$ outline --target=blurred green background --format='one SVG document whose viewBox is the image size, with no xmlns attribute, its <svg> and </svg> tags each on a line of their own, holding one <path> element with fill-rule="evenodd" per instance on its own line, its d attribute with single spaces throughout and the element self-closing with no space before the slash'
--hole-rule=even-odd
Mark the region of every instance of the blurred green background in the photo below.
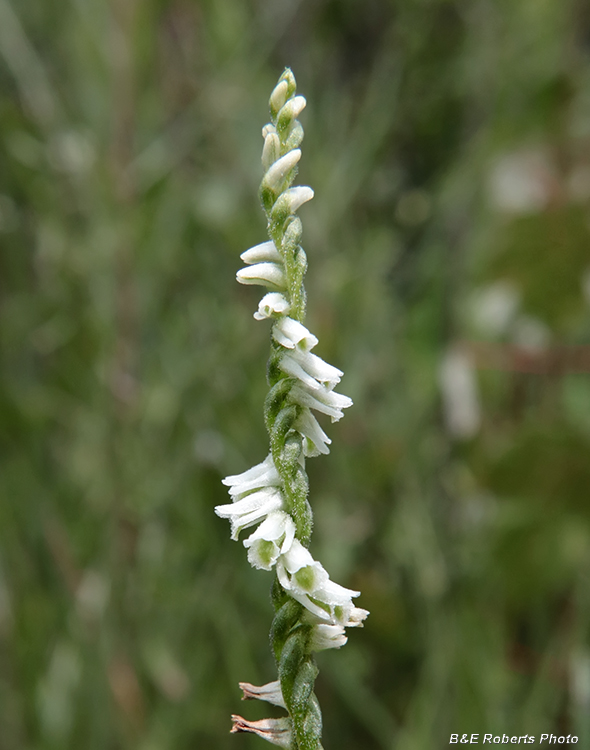
<svg viewBox="0 0 590 750">
<path fill-rule="evenodd" d="M 429 750 L 447 747 L 450 733 L 575 734 L 590 748 L 590 20 L 588 5 L 577 0 L 86 0 L 0 0 L 0 304 L 2 463 L 0 478 L 0 747 L 4 750 L 163 750 L 263 748 L 262 739 L 229 735 L 231 712 L 256 719 L 281 710 L 239 702 L 238 680 L 262 684 L 276 677 L 268 643 L 270 574 L 252 570 L 213 507 L 228 500 L 220 479 L 262 461 L 268 446 L 262 415 L 269 330 L 252 319 L 260 291 L 235 284 L 240 252 L 267 237 L 257 194 L 268 95 L 286 64 L 292 67 L 308 104 L 299 183 L 313 186 L 316 199 L 301 210 L 308 258 L 309 328 L 319 336 L 318 354 L 345 371 L 342 389 L 356 403 L 341 423 L 329 427 L 333 452 L 308 463 L 316 522 L 312 550 L 339 583 L 363 590 L 358 603 L 372 612 L 363 631 L 353 631 L 344 650 L 320 653 L 317 690 L 324 713 L 326 750 Z"/>
</svg>

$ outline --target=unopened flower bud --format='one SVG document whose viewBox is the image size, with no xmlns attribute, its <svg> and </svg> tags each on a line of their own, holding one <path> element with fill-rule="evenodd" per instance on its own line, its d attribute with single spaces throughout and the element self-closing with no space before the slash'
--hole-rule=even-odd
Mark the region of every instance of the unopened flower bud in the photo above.
<svg viewBox="0 0 590 750">
<path fill-rule="evenodd" d="M 306 202 L 312 199 L 314 195 L 314 191 L 309 186 L 297 186 L 285 190 L 278 198 L 272 208 L 271 217 L 274 222 L 278 222 L 286 220 L 289 216 L 293 214 Z"/>
<path fill-rule="evenodd" d="M 276 114 L 286 102 L 289 87 L 286 80 L 281 80 L 275 87 L 272 92 L 269 100 L 269 104 L 272 115 L 276 117 Z"/>
<path fill-rule="evenodd" d="M 276 132 L 269 132 L 265 138 L 262 154 L 262 164 L 265 171 L 269 169 L 269 167 L 279 159 L 280 153 L 280 141 Z"/>
<path fill-rule="evenodd" d="M 297 165 L 301 157 L 301 153 L 300 149 L 294 149 L 283 156 L 273 163 L 267 171 L 264 177 L 264 184 L 276 192 L 281 186 L 281 184 L 290 171 Z"/>
<path fill-rule="evenodd" d="M 306 105 L 306 101 L 305 97 L 299 95 L 287 101 L 283 107 L 279 110 L 277 121 L 277 127 L 279 131 L 287 129 L 291 122 L 297 118 Z"/>
</svg>

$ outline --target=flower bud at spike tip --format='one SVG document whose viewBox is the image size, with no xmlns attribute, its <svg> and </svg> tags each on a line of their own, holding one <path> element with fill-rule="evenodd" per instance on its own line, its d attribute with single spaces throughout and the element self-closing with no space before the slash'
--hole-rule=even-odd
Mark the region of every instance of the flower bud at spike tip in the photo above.
<svg viewBox="0 0 590 750">
<path fill-rule="evenodd" d="M 291 69 L 287 67 L 284 71 L 279 80 L 279 82 L 285 80 L 288 86 L 287 98 L 293 97 L 295 95 L 297 86 L 296 85 L 296 81 Z"/>
</svg>

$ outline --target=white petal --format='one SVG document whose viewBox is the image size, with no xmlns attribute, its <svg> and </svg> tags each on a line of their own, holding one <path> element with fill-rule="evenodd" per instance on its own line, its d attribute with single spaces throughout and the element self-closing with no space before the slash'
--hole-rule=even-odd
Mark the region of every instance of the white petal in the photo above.
<svg viewBox="0 0 590 750">
<path fill-rule="evenodd" d="M 216 506 L 215 511 L 218 516 L 226 518 L 237 517 L 241 515 L 247 514 L 254 510 L 265 507 L 268 505 L 273 505 L 277 496 L 280 496 L 280 492 L 273 488 L 266 488 L 258 490 L 247 495 L 243 498 L 232 503 Z"/>
<path fill-rule="evenodd" d="M 353 607 L 351 611 L 348 615 L 348 620 L 345 624 L 345 627 L 363 627 L 363 622 L 367 617 L 370 614 L 368 610 L 356 607 Z"/>
<path fill-rule="evenodd" d="M 309 552 L 298 539 L 294 539 L 289 551 L 282 555 L 277 564 L 277 572 L 281 566 L 285 568 L 284 580 L 288 582 L 286 588 L 291 592 L 296 592 L 315 596 L 315 590 L 322 589 L 329 584 L 329 576 L 321 564 L 315 561 Z"/>
<path fill-rule="evenodd" d="M 284 748 L 292 748 L 292 733 L 291 720 L 287 718 L 273 719 L 264 719 L 252 722 L 246 720 L 242 717 L 237 715 L 232 715 L 233 726 L 230 733 L 247 732 L 253 733 L 266 740 L 274 744 Z"/>
<path fill-rule="evenodd" d="M 291 585 L 290 590 L 305 593 L 317 599 L 316 592 L 329 583 L 329 577 L 327 572 L 319 562 L 314 562 L 313 564 L 301 568 L 294 573 L 291 577 Z"/>
<path fill-rule="evenodd" d="M 343 626 L 330 624 L 319 623 L 315 625 L 312 631 L 310 647 L 312 651 L 318 651 L 333 648 L 339 648 L 347 643 L 347 639 Z"/>
<path fill-rule="evenodd" d="M 264 461 L 239 475 L 229 476 L 222 480 L 222 483 L 229 487 L 229 492 L 234 502 L 253 490 L 268 487 L 276 487 L 281 485 L 281 479 L 274 465 L 271 454 Z"/>
<path fill-rule="evenodd" d="M 298 95 L 286 102 L 280 110 L 278 114 L 278 119 L 281 120 L 286 117 L 293 119 L 297 117 L 306 106 L 306 101 L 305 97 Z"/>
<path fill-rule="evenodd" d="M 280 141 L 276 132 L 269 132 L 265 137 L 261 160 L 263 168 L 266 172 L 272 164 L 276 162 L 280 155 Z"/>
<path fill-rule="evenodd" d="M 295 539 L 288 553 L 282 556 L 282 562 L 289 573 L 293 574 L 294 573 L 301 568 L 309 565 L 313 565 L 315 561 L 310 553 L 301 543 L 298 539 Z"/>
<path fill-rule="evenodd" d="M 289 215 L 295 214 L 298 209 L 306 202 L 312 199 L 314 195 L 314 191 L 308 186 L 297 186 L 286 190 L 278 197 L 271 210 L 271 220 L 285 220 Z"/>
<path fill-rule="evenodd" d="M 341 625 L 346 626 L 350 619 L 351 614 L 352 610 L 356 609 L 350 600 L 344 604 L 340 605 L 334 605 L 332 609 L 333 617 L 334 622 Z"/>
<path fill-rule="evenodd" d="M 296 360 L 307 373 L 317 380 L 327 384 L 331 390 L 341 379 L 343 372 L 337 368 L 327 363 L 316 355 L 308 351 L 302 351 L 298 348 L 291 356 Z"/>
<path fill-rule="evenodd" d="M 337 421 L 343 417 L 342 409 L 350 407 L 353 401 L 348 397 L 323 388 L 317 390 L 312 393 L 303 386 L 296 383 L 290 393 L 291 396 L 295 402 L 331 416 L 332 422 Z"/>
<path fill-rule="evenodd" d="M 280 550 L 281 554 L 286 554 L 290 549 L 293 543 L 295 538 L 296 528 L 293 522 L 287 526 L 284 540 Z"/>
<path fill-rule="evenodd" d="M 269 134 L 274 133 L 276 136 L 277 132 L 275 126 L 270 123 L 268 123 L 262 127 L 262 136 L 265 140 Z"/>
<path fill-rule="evenodd" d="M 322 601 L 331 606 L 343 606 L 350 603 L 351 598 L 359 596 L 361 592 L 348 589 L 332 581 L 328 580 L 323 586 L 314 593 L 314 598 Z"/>
<path fill-rule="evenodd" d="M 240 474 L 228 476 L 222 480 L 222 483 L 227 486 L 232 486 L 241 484 L 243 482 L 248 482 L 252 480 L 265 475 L 270 468 L 275 469 L 272 455 L 269 454 L 264 461 L 245 471 Z"/>
<path fill-rule="evenodd" d="M 282 562 L 282 557 L 279 557 L 276 563 L 276 571 L 278 579 L 282 587 L 286 590 L 290 587 L 290 578 Z"/>
<path fill-rule="evenodd" d="M 270 318 L 274 315 L 283 315 L 288 313 L 290 308 L 289 302 L 281 293 L 275 292 L 270 292 L 265 295 L 259 303 L 258 312 L 254 313 L 255 319 L 260 320 Z"/>
<path fill-rule="evenodd" d="M 268 470 L 268 473 L 259 479 L 254 479 L 249 482 L 245 482 L 237 487 L 232 487 L 228 490 L 232 498 L 232 502 L 236 503 L 250 494 L 254 490 L 260 490 L 272 487 L 280 487 L 281 483 L 280 477 L 275 468 Z"/>
<path fill-rule="evenodd" d="M 273 163 L 268 169 L 263 180 L 265 184 L 273 190 L 279 187 L 285 177 L 297 164 L 301 157 L 301 149 L 293 149 Z"/>
<path fill-rule="evenodd" d="M 250 248 L 242 253 L 239 257 L 248 265 L 264 262 L 282 263 L 281 257 L 273 242 L 271 241 L 266 241 Z"/>
<path fill-rule="evenodd" d="M 299 321 L 286 317 L 279 320 L 273 328 L 272 334 L 276 341 L 288 349 L 293 349 L 297 346 L 299 348 L 308 351 L 318 344 L 318 339 L 304 326 Z"/>
<path fill-rule="evenodd" d="M 273 488 L 265 488 L 250 494 L 234 503 L 215 507 L 216 514 L 221 517 L 230 519 L 232 531 L 231 538 L 237 541 L 240 531 L 261 521 L 270 513 L 283 508 L 284 500 L 281 492 Z"/>
<path fill-rule="evenodd" d="M 271 571 L 280 554 L 280 550 L 277 544 L 273 541 L 258 539 L 249 547 L 247 557 L 253 568 Z"/>
<path fill-rule="evenodd" d="M 248 549 L 248 559 L 252 566 L 259 569 L 271 570 L 277 561 L 281 553 L 288 551 L 293 542 L 296 530 L 294 522 L 286 512 L 276 511 L 269 514 L 255 532 L 243 542 Z"/>
<path fill-rule="evenodd" d="M 256 699 L 263 700 L 279 707 L 286 708 L 279 681 L 278 680 L 259 687 L 246 682 L 240 682 L 239 686 L 244 692 L 243 700 L 252 699 Z"/>
<path fill-rule="evenodd" d="M 314 198 L 314 190 L 308 186 L 298 186 L 296 187 L 290 188 L 282 194 L 287 201 L 290 209 L 290 213 L 293 214 L 305 203 Z"/>
<path fill-rule="evenodd" d="M 282 538 L 285 534 L 293 532 L 294 534 L 295 525 L 289 514 L 282 511 L 277 511 L 270 514 L 266 519 L 250 537 L 244 541 L 244 546 L 249 547 L 255 541 L 259 539 L 270 541 L 276 541 Z"/>
<path fill-rule="evenodd" d="M 286 354 L 279 360 L 279 369 L 280 369 L 287 374 L 298 379 L 302 382 L 309 388 L 313 390 L 321 388 L 321 384 L 312 377 L 304 370 L 300 364 L 287 354 Z"/>
<path fill-rule="evenodd" d="M 281 109 L 285 103 L 287 97 L 288 91 L 288 84 L 286 80 L 282 80 L 276 85 L 271 94 L 269 102 L 271 107 L 275 110 L 275 112 Z"/>
<path fill-rule="evenodd" d="M 321 621 L 329 623 L 336 624 L 336 621 L 329 607 L 323 607 L 310 599 L 309 595 L 300 592 L 296 590 L 290 590 L 289 593 L 293 598 L 304 606 L 307 610 Z M 283 588 L 287 588 L 284 584 L 279 575 L 279 580 L 283 586 Z M 277 562 L 277 574 L 279 571 L 279 566 Z"/>
<path fill-rule="evenodd" d="M 294 426 L 308 441 L 312 443 L 312 448 L 305 446 L 306 456 L 311 456 L 330 453 L 327 445 L 331 443 L 330 438 L 324 433 L 316 419 L 308 408 L 304 408 Z"/>
<path fill-rule="evenodd" d="M 263 262 L 244 268 L 237 272 L 236 277 L 238 282 L 247 285 L 262 285 L 278 291 L 283 291 L 286 287 L 286 278 L 282 266 L 271 262 Z"/>
</svg>

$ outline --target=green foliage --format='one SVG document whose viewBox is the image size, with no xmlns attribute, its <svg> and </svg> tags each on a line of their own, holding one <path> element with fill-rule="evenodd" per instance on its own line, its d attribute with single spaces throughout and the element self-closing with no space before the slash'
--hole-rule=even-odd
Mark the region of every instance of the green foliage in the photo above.
<svg viewBox="0 0 590 750">
<path fill-rule="evenodd" d="M 226 500 L 219 479 L 259 461 L 268 448 L 260 407 L 267 388 L 260 365 L 268 349 L 267 335 L 250 318 L 257 292 L 234 283 L 240 253 L 265 232 L 256 197 L 265 98 L 283 67 L 292 66 L 308 99 L 303 183 L 313 185 L 317 199 L 303 210 L 305 247 L 311 262 L 308 320 L 327 358 L 346 372 L 344 385 L 356 404 L 333 430 L 331 456 L 308 466 L 316 521 L 312 550 L 339 582 L 361 589 L 371 616 L 340 653 L 322 653 L 317 688 L 330 747 L 409 750 L 445 747 L 451 732 L 574 733 L 589 747 L 590 536 L 587 509 L 590 384 L 584 351 L 590 342 L 588 299 L 588 16 L 579 3 L 531 0 L 464 4 L 456 0 L 252 2 L 185 0 L 47 3 L 0 0 L 0 305 L 2 458 L 0 516 L 0 744 L 3 750 L 264 748 L 260 738 L 228 735 L 241 678 L 262 685 L 276 673 L 266 642 L 270 576 L 251 570 L 212 507 Z M 491 350 L 472 348 L 480 410 L 477 431 L 461 437 L 444 420 L 438 372 L 448 346 L 463 339 Z M 483 302 L 501 283 L 513 291 L 516 305 L 502 326 Z M 274 591 L 275 631 L 286 639 L 297 617 Z M 252 703 L 253 719 L 266 715 L 267 707 Z M 521 201 L 532 180 L 533 201 Z"/>
</svg>

